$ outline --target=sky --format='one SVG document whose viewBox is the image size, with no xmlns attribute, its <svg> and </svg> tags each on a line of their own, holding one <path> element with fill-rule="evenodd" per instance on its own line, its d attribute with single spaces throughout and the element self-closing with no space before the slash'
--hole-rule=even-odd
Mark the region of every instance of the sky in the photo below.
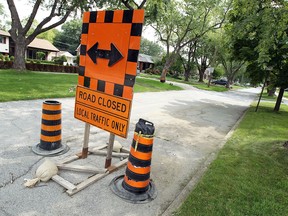
<svg viewBox="0 0 288 216">
<path fill-rule="evenodd" d="M 28 0 L 14 0 L 16 6 L 20 19 L 22 19 L 26 18 L 31 14 L 33 6 L 31 3 L 26 3 L 30 1 Z M 144 28 L 143 29 L 142 36 L 145 38 L 150 40 L 156 42 L 155 33 L 155 31 L 150 27 L 146 27 Z M 36 20 L 39 22 L 43 20 L 43 18 L 49 15 L 49 11 L 47 11 L 39 10 L 37 14 L 36 15 Z M 1 0 L 0 0 L 4 7 L 7 15 L 10 17 L 10 12 L 8 8 L 6 0 Z M 57 29 L 61 29 L 60 25 Z M 4 3 L 2 3 L 2 1 L 4 1 Z"/>
</svg>

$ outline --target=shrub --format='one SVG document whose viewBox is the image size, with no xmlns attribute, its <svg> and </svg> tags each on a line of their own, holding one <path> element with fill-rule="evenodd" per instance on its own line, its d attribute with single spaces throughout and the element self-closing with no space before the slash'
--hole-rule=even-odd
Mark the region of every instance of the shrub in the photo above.
<svg viewBox="0 0 288 216">
<path fill-rule="evenodd" d="M 10 61 L 10 59 L 8 55 L 5 55 L 4 58 L 5 61 Z"/>
<path fill-rule="evenodd" d="M 0 61 L 0 69 L 8 69 L 12 68 L 13 62 L 11 61 Z"/>
<path fill-rule="evenodd" d="M 54 63 L 59 65 L 63 65 L 64 62 L 67 62 L 67 58 L 64 56 L 59 56 L 61 57 L 57 57 L 53 58 Z"/>
<path fill-rule="evenodd" d="M 79 65 L 80 60 L 80 56 L 78 54 L 76 58 L 76 59 L 72 62 L 76 64 Z"/>
<path fill-rule="evenodd" d="M 39 60 L 44 60 L 46 55 L 45 54 L 44 52 L 36 52 L 36 58 Z"/>
<path fill-rule="evenodd" d="M 217 68 L 216 70 L 215 68 L 212 74 L 212 79 L 218 79 L 223 75 L 223 71 L 221 71 L 221 70 Z"/>
</svg>

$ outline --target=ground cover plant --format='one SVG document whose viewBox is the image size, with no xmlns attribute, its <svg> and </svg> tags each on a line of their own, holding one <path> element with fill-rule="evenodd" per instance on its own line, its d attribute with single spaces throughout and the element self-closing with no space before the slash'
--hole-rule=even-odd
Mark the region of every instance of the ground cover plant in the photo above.
<svg viewBox="0 0 288 216">
<path fill-rule="evenodd" d="M 0 70 L 0 102 L 20 100 L 38 99 L 45 98 L 52 98 L 71 97 L 75 97 L 75 91 L 77 83 L 77 79 L 78 75 L 76 74 L 51 73 L 26 71 L 24 72 L 18 72 L 12 69 L 8 69 L 6 70 Z M 180 87 L 167 84 L 161 85 L 161 83 L 154 80 L 138 79 L 137 77 L 136 82 L 134 89 L 135 92 L 140 92 L 149 91 L 151 92 L 156 91 L 177 90 L 181 90 Z"/>
<path fill-rule="evenodd" d="M 256 113 L 255 110 L 255 105 L 251 107 L 237 129 L 219 153 L 218 157 L 211 165 L 202 179 L 175 215 L 288 215 L 288 168 L 288 135 L 287 131 L 288 105 L 281 105 L 281 111 L 275 113 L 273 110 L 274 103 L 263 102 Z"/>
</svg>

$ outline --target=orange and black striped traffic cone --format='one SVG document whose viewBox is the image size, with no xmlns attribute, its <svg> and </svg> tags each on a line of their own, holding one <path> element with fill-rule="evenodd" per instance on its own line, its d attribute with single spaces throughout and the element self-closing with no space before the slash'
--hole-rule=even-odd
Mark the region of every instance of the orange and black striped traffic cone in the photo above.
<svg viewBox="0 0 288 216">
<path fill-rule="evenodd" d="M 130 202 L 135 203 L 139 203 L 148 202 L 156 198 L 157 194 L 154 184 L 150 178 L 151 163 L 152 155 L 153 141 L 154 133 L 155 129 L 153 123 L 147 121 L 140 118 L 135 129 L 133 141 L 131 147 L 126 170 L 125 175 L 114 178 L 110 184 L 110 186 L 113 192 L 120 197 Z"/>
<path fill-rule="evenodd" d="M 43 102 L 42 109 L 41 133 L 40 138 L 40 143 L 35 146 L 35 147 L 31 149 L 37 154 L 42 155 L 48 155 L 50 156 L 55 154 L 59 155 L 59 154 L 67 152 L 67 147 L 66 145 L 62 145 L 61 140 L 62 140 L 61 131 L 61 103 L 57 101 L 52 100 L 48 100 Z"/>
</svg>

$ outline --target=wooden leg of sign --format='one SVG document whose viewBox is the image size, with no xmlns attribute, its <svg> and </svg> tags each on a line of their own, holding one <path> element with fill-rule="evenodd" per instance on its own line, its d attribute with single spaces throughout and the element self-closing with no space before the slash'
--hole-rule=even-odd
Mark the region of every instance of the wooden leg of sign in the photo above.
<svg viewBox="0 0 288 216">
<path fill-rule="evenodd" d="M 88 152 L 89 135 L 90 133 L 90 124 L 86 123 L 85 124 L 84 139 L 83 147 L 82 150 L 82 154 L 81 158 L 83 159 L 87 158 Z"/>
<path fill-rule="evenodd" d="M 125 158 L 129 156 L 129 155 L 128 153 L 124 153 L 120 152 L 121 153 L 113 152 L 112 153 L 112 157 L 115 157 L 122 158 L 120 157 Z M 89 150 L 90 153 L 91 151 L 91 153 L 96 155 L 107 156 L 107 152 L 106 151 L 96 150 Z"/>
<path fill-rule="evenodd" d="M 68 189 L 67 191 L 66 192 L 71 196 L 76 193 L 85 188 L 89 186 L 95 182 L 103 178 L 111 173 L 115 171 L 126 164 L 128 160 L 128 158 L 124 159 L 124 160 L 117 163 L 113 166 L 111 166 L 107 172 L 99 174 L 97 174 L 87 179 L 80 183 L 76 186 L 76 190 L 74 187 L 70 186 L 69 189 L 68 188 L 68 187 L 66 184 L 64 187 Z"/>
<path fill-rule="evenodd" d="M 115 134 L 111 133 L 110 132 L 109 143 L 107 147 L 107 153 L 105 165 L 105 168 L 109 168 L 107 167 L 111 166 L 112 154 L 113 146 L 115 138 Z"/>
<path fill-rule="evenodd" d="M 68 190 L 74 192 L 76 189 L 77 191 L 77 186 L 76 186 L 68 181 L 64 179 L 58 175 L 54 175 L 52 178 L 55 182 L 59 184 Z"/>
</svg>

